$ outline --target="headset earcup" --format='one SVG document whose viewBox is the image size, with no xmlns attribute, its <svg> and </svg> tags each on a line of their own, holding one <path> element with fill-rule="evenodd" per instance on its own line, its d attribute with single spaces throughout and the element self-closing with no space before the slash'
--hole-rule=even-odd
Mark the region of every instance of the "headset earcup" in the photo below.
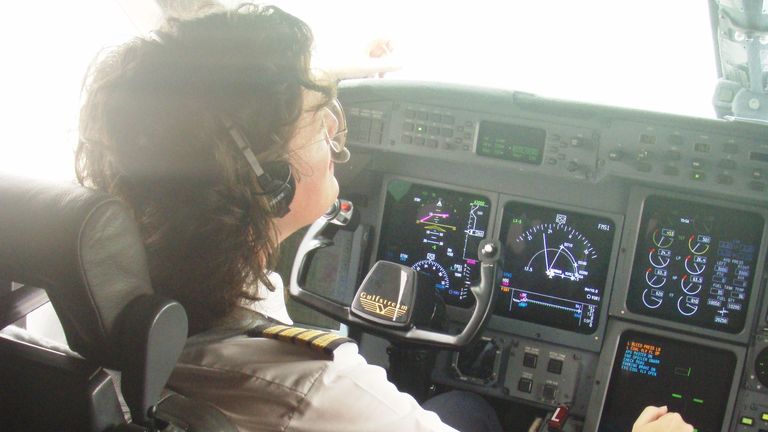
<svg viewBox="0 0 768 432">
<path fill-rule="evenodd" d="M 275 217 L 280 218 L 286 215 L 290 210 L 290 205 L 294 197 L 296 185 L 291 169 L 290 164 L 283 162 L 274 162 L 265 166 L 265 172 L 267 175 L 269 185 L 264 185 L 260 179 L 259 183 L 266 195 L 271 213 Z"/>
</svg>

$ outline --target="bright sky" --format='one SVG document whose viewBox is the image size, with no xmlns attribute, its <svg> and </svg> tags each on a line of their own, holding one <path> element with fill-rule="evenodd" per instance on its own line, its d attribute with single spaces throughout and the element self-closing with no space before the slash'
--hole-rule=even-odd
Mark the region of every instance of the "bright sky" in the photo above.
<svg viewBox="0 0 768 432">
<path fill-rule="evenodd" d="M 551 97 L 713 118 L 711 100 L 717 76 L 706 2 L 698 0 L 642 0 L 633 2 L 610 0 L 551 0 L 547 2 L 478 0 L 471 3 L 428 0 L 355 1 L 351 0 L 293 0 L 276 2 L 308 21 L 316 31 L 319 57 L 336 62 L 360 59 L 367 43 L 375 37 L 391 37 L 395 47 L 393 60 L 403 68 L 388 75 L 393 78 L 432 80 L 508 88 Z M 48 0 L 41 3 L 8 2 L 0 18 L 0 50 L 4 58 L 0 81 L 3 113 L 0 170 L 61 179 L 71 178 L 80 82 L 88 64 L 100 47 L 128 39 L 146 20 L 132 7 L 130 20 L 116 0 Z"/>
</svg>

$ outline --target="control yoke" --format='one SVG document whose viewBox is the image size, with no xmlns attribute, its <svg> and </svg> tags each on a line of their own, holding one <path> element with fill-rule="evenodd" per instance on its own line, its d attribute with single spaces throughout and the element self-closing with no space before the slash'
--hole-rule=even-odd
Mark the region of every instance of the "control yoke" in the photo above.
<svg viewBox="0 0 768 432">
<path fill-rule="evenodd" d="M 417 271 L 404 265 L 383 261 L 376 262 L 357 291 L 351 306 L 341 304 L 318 295 L 305 289 L 307 274 L 315 252 L 322 248 L 333 245 L 333 237 L 339 229 L 346 226 L 352 220 L 353 204 L 345 200 L 337 200 L 328 212 L 312 224 L 300 244 L 291 270 L 290 293 L 292 298 L 332 318 L 393 340 L 456 349 L 467 345 L 476 337 L 491 314 L 495 267 L 500 255 L 500 247 L 497 240 L 483 240 L 479 246 L 478 256 L 481 262 L 479 284 L 469 288 L 475 299 L 474 310 L 466 326 L 459 334 L 451 335 L 428 330 L 423 327 L 433 313 L 436 306 L 428 289 L 418 282 L 421 277 Z"/>
</svg>

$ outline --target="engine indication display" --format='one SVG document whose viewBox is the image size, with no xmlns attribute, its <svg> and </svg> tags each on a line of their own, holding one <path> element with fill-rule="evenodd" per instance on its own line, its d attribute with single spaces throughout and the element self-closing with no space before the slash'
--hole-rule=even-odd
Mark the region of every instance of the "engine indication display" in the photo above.
<svg viewBox="0 0 768 432">
<path fill-rule="evenodd" d="M 406 265 L 428 276 L 431 284 L 447 304 L 462 307 L 470 307 L 475 303 L 468 289 L 479 277 L 479 264 L 477 252 L 480 243 L 486 236 L 490 215 L 490 199 L 481 195 L 461 192 L 419 184 L 396 178 L 388 184 L 378 248 L 377 258 Z"/>
<path fill-rule="evenodd" d="M 504 317 L 513 318 L 585 334 L 592 334 L 597 328 L 615 231 L 615 225 L 611 219 L 523 203 L 509 202 L 504 206 L 501 234 L 505 257 L 496 314 Z"/>
<path fill-rule="evenodd" d="M 626 305 L 633 312 L 732 333 L 739 333 L 744 326 L 762 233 L 763 221 L 761 216 L 754 213 L 655 196 L 650 196 L 645 203 Z"/>
</svg>

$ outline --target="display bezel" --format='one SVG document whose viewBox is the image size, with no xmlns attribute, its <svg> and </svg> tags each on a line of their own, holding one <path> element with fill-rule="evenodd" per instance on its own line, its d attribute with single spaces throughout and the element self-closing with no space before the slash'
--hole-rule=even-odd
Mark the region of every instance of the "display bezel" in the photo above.
<svg viewBox="0 0 768 432">
<path fill-rule="evenodd" d="M 618 345 L 622 335 L 628 331 L 677 340 L 684 342 L 731 352 L 736 356 L 736 361 L 725 410 L 721 432 L 727 432 L 730 426 L 736 398 L 739 390 L 739 384 L 743 371 L 743 367 L 746 354 L 746 348 L 704 338 L 683 335 L 670 331 L 653 328 L 652 329 L 639 325 L 622 321 L 612 320 L 607 329 L 603 353 L 599 359 L 593 387 L 587 411 L 584 427 L 584 431 L 596 431 L 602 418 L 602 410 L 605 403 L 612 374 L 614 361 L 618 349 Z"/>
<path fill-rule="evenodd" d="M 484 190 L 468 188 L 449 184 L 411 177 L 392 175 L 385 175 L 382 180 L 379 202 L 377 224 L 377 228 L 375 232 L 375 238 L 372 243 L 370 264 L 373 265 L 377 260 L 380 243 L 388 188 L 390 183 L 394 181 L 404 181 L 428 187 L 437 188 L 455 192 L 481 195 L 489 199 L 491 210 L 489 216 L 487 231 L 488 235 L 496 236 L 496 208 L 499 202 L 498 193 Z M 465 307 L 446 305 L 450 317 L 459 321 L 467 321 L 471 315 L 474 305 L 469 307 Z"/>
<path fill-rule="evenodd" d="M 626 229 L 622 238 L 621 249 L 624 253 L 620 256 L 610 308 L 610 314 L 640 322 L 704 336 L 745 344 L 749 341 L 751 330 L 754 326 L 755 316 L 758 312 L 759 291 L 764 271 L 763 264 L 766 259 L 766 243 L 768 243 L 768 210 L 735 203 L 641 187 L 634 187 L 630 192 L 630 197 L 627 209 Z M 737 334 L 698 326 L 633 312 L 627 306 L 627 302 L 637 246 L 640 239 L 640 231 L 645 203 L 650 196 L 654 196 L 728 208 L 752 212 L 763 217 L 763 231 L 755 267 L 754 281 L 743 328 Z"/>
<path fill-rule="evenodd" d="M 489 321 L 488 327 L 500 331 L 508 331 L 514 328 L 514 334 L 521 336 L 594 352 L 599 352 L 603 343 L 603 337 L 608 318 L 609 304 L 619 249 L 624 223 L 623 215 L 612 213 L 592 210 L 570 205 L 547 202 L 509 195 L 501 195 L 495 216 L 494 238 L 499 239 L 501 235 L 501 223 L 504 207 L 511 202 L 549 208 L 609 219 L 613 222 L 615 231 L 611 248 L 606 277 L 606 285 L 602 294 L 603 298 L 599 314 L 599 321 L 594 333 L 585 334 L 544 325 L 501 316 L 494 314 Z"/>
</svg>

